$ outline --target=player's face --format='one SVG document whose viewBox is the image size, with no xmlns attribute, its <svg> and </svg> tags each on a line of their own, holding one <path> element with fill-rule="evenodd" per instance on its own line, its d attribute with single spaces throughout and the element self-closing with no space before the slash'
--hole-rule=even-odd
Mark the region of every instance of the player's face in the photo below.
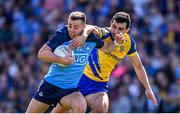
<svg viewBox="0 0 180 114">
<path fill-rule="evenodd" d="M 128 32 L 129 31 L 129 27 L 127 30 L 126 27 L 126 23 L 117 23 L 116 20 L 113 20 L 111 24 L 110 30 L 113 36 L 115 36 L 115 34 L 123 33 L 123 34 Z"/>
<path fill-rule="evenodd" d="M 82 34 L 84 30 L 85 26 L 85 23 L 81 22 L 83 21 L 77 20 L 74 21 L 70 19 L 68 21 L 68 28 L 69 36 L 70 34 L 71 38 L 74 38 Z"/>
</svg>

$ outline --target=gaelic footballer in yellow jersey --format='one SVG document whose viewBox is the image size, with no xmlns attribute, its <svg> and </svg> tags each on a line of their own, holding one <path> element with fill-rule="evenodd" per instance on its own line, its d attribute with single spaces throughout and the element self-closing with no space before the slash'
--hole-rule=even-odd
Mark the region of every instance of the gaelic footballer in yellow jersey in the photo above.
<svg viewBox="0 0 180 114">
<path fill-rule="evenodd" d="M 116 48 L 113 52 L 109 53 L 104 53 L 103 51 L 96 49 L 93 50 L 90 57 L 89 58 L 89 64 L 88 62 L 85 68 L 84 73 L 84 74 L 91 79 L 95 81 L 102 82 L 107 82 L 109 79 L 111 71 L 114 69 L 115 65 L 127 55 L 127 56 L 131 56 L 135 54 L 136 52 L 136 44 L 132 37 L 128 33 L 123 34 L 123 35 L 126 40 L 126 42 L 122 44 L 121 45 L 116 47 Z M 111 34 L 108 28 L 101 28 L 100 38 L 104 39 L 105 42 L 111 42 L 115 39 L 113 39 Z"/>
<path fill-rule="evenodd" d="M 113 16 L 111 20 L 111 24 L 109 28 L 97 28 L 99 32 L 98 33 L 99 36 L 106 42 L 112 42 L 114 39 L 115 44 L 119 44 L 118 45 L 113 52 L 109 53 L 105 53 L 99 50 L 94 49 L 89 57 L 89 62 L 86 66 L 84 72 L 84 73 L 81 78 L 78 85 L 79 88 L 81 93 L 85 96 L 87 104 L 91 108 L 91 112 L 95 112 L 97 113 L 99 112 L 104 113 L 108 112 L 109 102 L 109 98 L 107 94 L 108 90 L 107 82 L 108 82 L 110 74 L 116 64 L 127 55 L 136 73 L 138 78 L 145 88 L 146 90 L 145 95 L 146 93 L 147 98 L 151 100 L 155 106 L 156 104 L 157 106 L 157 101 L 152 90 L 148 80 L 147 74 L 142 63 L 138 53 L 136 50 L 136 44 L 133 39 L 128 33 L 130 29 L 131 21 L 129 14 L 128 14 L 124 12 L 118 12 Z M 122 39 L 127 40 L 122 42 L 121 41 Z"/>
</svg>

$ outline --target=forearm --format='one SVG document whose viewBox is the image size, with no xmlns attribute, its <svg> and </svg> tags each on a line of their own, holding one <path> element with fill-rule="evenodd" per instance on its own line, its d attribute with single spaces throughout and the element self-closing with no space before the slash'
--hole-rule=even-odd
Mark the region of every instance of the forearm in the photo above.
<svg viewBox="0 0 180 114">
<path fill-rule="evenodd" d="M 64 60 L 63 58 L 56 55 L 55 55 L 47 45 L 44 45 L 40 50 L 38 53 L 38 59 L 39 59 L 46 62 L 57 63 L 64 63 L 65 61 L 64 62 L 65 58 Z"/>
<path fill-rule="evenodd" d="M 59 57 L 56 55 L 52 53 L 48 52 L 45 52 L 41 53 L 39 56 L 38 54 L 38 59 L 43 60 L 41 61 L 49 62 L 60 63 L 64 63 L 64 60 L 59 58 L 62 58 L 60 57 Z"/>
<path fill-rule="evenodd" d="M 135 71 L 139 80 L 143 85 L 145 88 L 146 89 L 151 89 L 148 78 L 147 74 L 144 67 L 142 66 L 144 65 L 137 67 L 136 66 Z"/>
</svg>

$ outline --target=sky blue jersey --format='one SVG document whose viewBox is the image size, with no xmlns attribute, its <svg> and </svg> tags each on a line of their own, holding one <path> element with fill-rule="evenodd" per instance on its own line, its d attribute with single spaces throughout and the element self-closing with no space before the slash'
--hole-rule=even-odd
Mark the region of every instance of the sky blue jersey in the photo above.
<svg viewBox="0 0 180 114">
<path fill-rule="evenodd" d="M 83 73 L 83 71 L 88 60 L 90 54 L 94 47 L 95 48 L 101 48 L 104 44 L 104 42 L 99 38 L 92 33 L 91 33 L 84 44 L 81 49 L 74 48 L 74 55 L 75 59 L 74 63 L 65 67 L 63 66 L 61 66 L 55 63 L 51 63 L 53 64 L 49 67 L 49 70 L 47 74 L 45 75 L 44 79 L 48 82 L 54 85 L 63 89 L 69 89 L 76 88 L 78 84 L 79 80 Z M 54 51 L 56 47 L 57 47 L 60 45 L 67 45 L 70 43 L 71 37 L 70 38 L 66 25 L 65 27 L 57 31 L 55 34 L 46 44 Z"/>
</svg>

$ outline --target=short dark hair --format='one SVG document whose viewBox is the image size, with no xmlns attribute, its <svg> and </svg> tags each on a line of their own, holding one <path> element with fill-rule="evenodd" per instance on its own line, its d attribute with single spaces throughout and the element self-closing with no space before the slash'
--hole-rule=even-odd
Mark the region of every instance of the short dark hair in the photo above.
<svg viewBox="0 0 180 114">
<path fill-rule="evenodd" d="M 124 12 L 119 12 L 115 14 L 112 19 L 111 22 L 114 20 L 116 20 L 117 23 L 126 23 L 126 29 L 129 28 L 130 28 L 131 24 L 131 20 L 129 14 Z"/>
<path fill-rule="evenodd" d="M 74 11 L 76 12 L 72 12 L 69 17 L 71 20 L 76 21 L 74 20 L 79 20 L 85 23 L 86 23 L 86 17 L 84 13 L 79 11 Z"/>
</svg>

